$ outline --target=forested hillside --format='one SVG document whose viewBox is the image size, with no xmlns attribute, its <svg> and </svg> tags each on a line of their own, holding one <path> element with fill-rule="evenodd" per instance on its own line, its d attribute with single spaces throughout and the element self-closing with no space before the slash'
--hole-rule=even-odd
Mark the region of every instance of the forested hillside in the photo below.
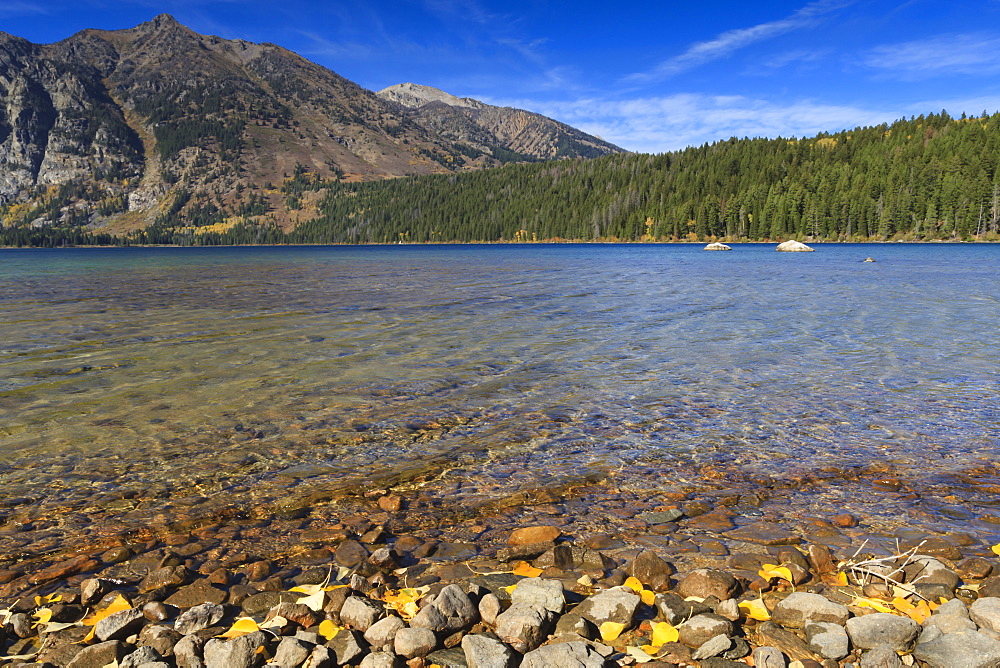
<svg viewBox="0 0 1000 668">
<path fill-rule="evenodd" d="M 301 167 L 279 187 L 290 204 L 309 199 L 316 213 L 287 234 L 270 222 L 262 202 L 238 224 L 220 231 L 210 211 L 196 222 L 166 215 L 153 228 L 117 239 L 116 243 L 390 243 L 394 242 L 584 240 L 633 241 L 779 240 L 793 237 L 805 240 L 1000 240 L 1000 115 L 953 119 L 943 112 L 878 126 L 801 139 L 734 139 L 663 155 L 619 154 L 595 159 L 512 165 L 472 173 L 421 176 L 366 183 L 329 182 Z"/>
</svg>

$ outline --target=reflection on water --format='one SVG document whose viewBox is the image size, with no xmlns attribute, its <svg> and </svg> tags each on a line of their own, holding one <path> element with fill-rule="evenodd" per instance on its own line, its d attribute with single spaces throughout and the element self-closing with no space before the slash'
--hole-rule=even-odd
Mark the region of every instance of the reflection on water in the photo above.
<svg viewBox="0 0 1000 668">
<path fill-rule="evenodd" d="M 449 468 L 476 483 L 456 487 L 454 501 L 472 504 L 549 482 L 612 475 L 624 486 L 654 476 L 681 481 L 707 465 L 769 479 L 876 465 L 917 481 L 993 462 L 998 444 L 997 371 L 1000 247 L 960 245 L 838 245 L 810 254 L 776 254 L 771 245 L 738 245 L 732 253 L 707 253 L 691 246 L 572 246 L 177 249 L 0 251 L 0 515 L 24 506 L 3 499 L 30 499 L 36 508 L 118 508 L 118 521 L 148 522 L 179 504 L 238 505 L 322 488 L 379 485 Z M 139 495 L 162 501 L 128 502 Z"/>
</svg>

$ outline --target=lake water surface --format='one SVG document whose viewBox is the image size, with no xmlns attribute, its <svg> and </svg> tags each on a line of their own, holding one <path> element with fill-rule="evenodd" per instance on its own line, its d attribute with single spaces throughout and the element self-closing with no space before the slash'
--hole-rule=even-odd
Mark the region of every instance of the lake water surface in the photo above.
<svg viewBox="0 0 1000 668">
<path fill-rule="evenodd" d="M 805 489 L 790 499 L 804 511 L 851 509 L 880 521 L 932 527 L 943 521 L 988 541 L 996 538 L 997 449 L 1000 444 L 1000 244 L 818 244 L 816 253 L 776 253 L 772 244 L 735 244 L 733 252 L 705 252 L 697 245 L 580 245 L 558 245 L 0 250 L 0 549 L 51 549 L 58 542 L 90 533 L 95 516 L 123 528 L 236 505 L 267 507 L 315 491 L 420 483 L 466 509 L 534 489 L 613 480 L 616 489 L 684 489 L 712 478 L 745 490 L 764 483 L 794 487 L 804 479 L 865 479 Z M 891 478 L 922 498 L 882 496 L 877 508 L 858 496 L 881 478 Z"/>
</svg>

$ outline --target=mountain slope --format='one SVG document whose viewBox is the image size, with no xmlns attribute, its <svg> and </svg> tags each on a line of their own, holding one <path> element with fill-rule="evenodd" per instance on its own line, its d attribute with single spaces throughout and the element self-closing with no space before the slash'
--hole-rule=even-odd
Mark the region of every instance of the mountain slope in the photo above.
<svg viewBox="0 0 1000 668">
<path fill-rule="evenodd" d="M 539 160 L 548 160 L 579 156 L 591 158 L 621 152 L 619 148 L 601 139 L 536 113 L 513 108 L 492 106 L 470 98 L 460 98 L 435 88 L 407 83 L 389 87 L 378 92 L 379 97 L 393 101 L 408 109 L 407 117 L 419 125 L 436 134 L 497 154 L 496 147 L 502 147 L 517 154 Z"/>
<path fill-rule="evenodd" d="M 287 228 L 312 214 L 320 196 L 314 185 L 320 182 L 356 182 L 411 175 L 473 170 L 501 164 L 494 151 L 508 159 L 519 151 L 498 136 L 495 148 L 435 131 L 431 122 L 417 122 L 408 110 L 278 46 L 199 35 L 164 14 L 134 28 L 117 31 L 86 30 L 56 44 L 39 46 L 0 32 L 0 91 L 5 102 L 0 108 L 0 215 L 6 227 L 80 226 L 116 233 L 151 227 L 226 227 L 248 219 Z"/>
</svg>

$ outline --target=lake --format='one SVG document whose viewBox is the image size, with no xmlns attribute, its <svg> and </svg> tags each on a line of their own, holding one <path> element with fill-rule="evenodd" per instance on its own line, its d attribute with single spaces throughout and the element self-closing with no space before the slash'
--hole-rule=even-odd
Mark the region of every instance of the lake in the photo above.
<svg viewBox="0 0 1000 668">
<path fill-rule="evenodd" d="M 377 488 L 409 489 L 437 499 L 432 506 L 476 515 L 477 509 L 513 508 L 534 498 L 577 500 L 557 512 L 602 515 L 600 503 L 703 489 L 732 496 L 738 524 L 765 517 L 768 497 L 792 520 L 850 511 L 862 520 L 859 532 L 888 537 L 907 531 L 964 532 L 984 545 L 1000 539 L 997 450 L 1000 440 L 1000 244 L 816 244 L 816 253 L 776 253 L 772 244 L 735 244 L 732 252 L 704 252 L 699 245 L 511 245 L 0 250 L 0 552 L 24 557 L 172 523 L 176 517 L 258 517 Z M 757 492 L 764 505 L 743 503 Z"/>
</svg>

